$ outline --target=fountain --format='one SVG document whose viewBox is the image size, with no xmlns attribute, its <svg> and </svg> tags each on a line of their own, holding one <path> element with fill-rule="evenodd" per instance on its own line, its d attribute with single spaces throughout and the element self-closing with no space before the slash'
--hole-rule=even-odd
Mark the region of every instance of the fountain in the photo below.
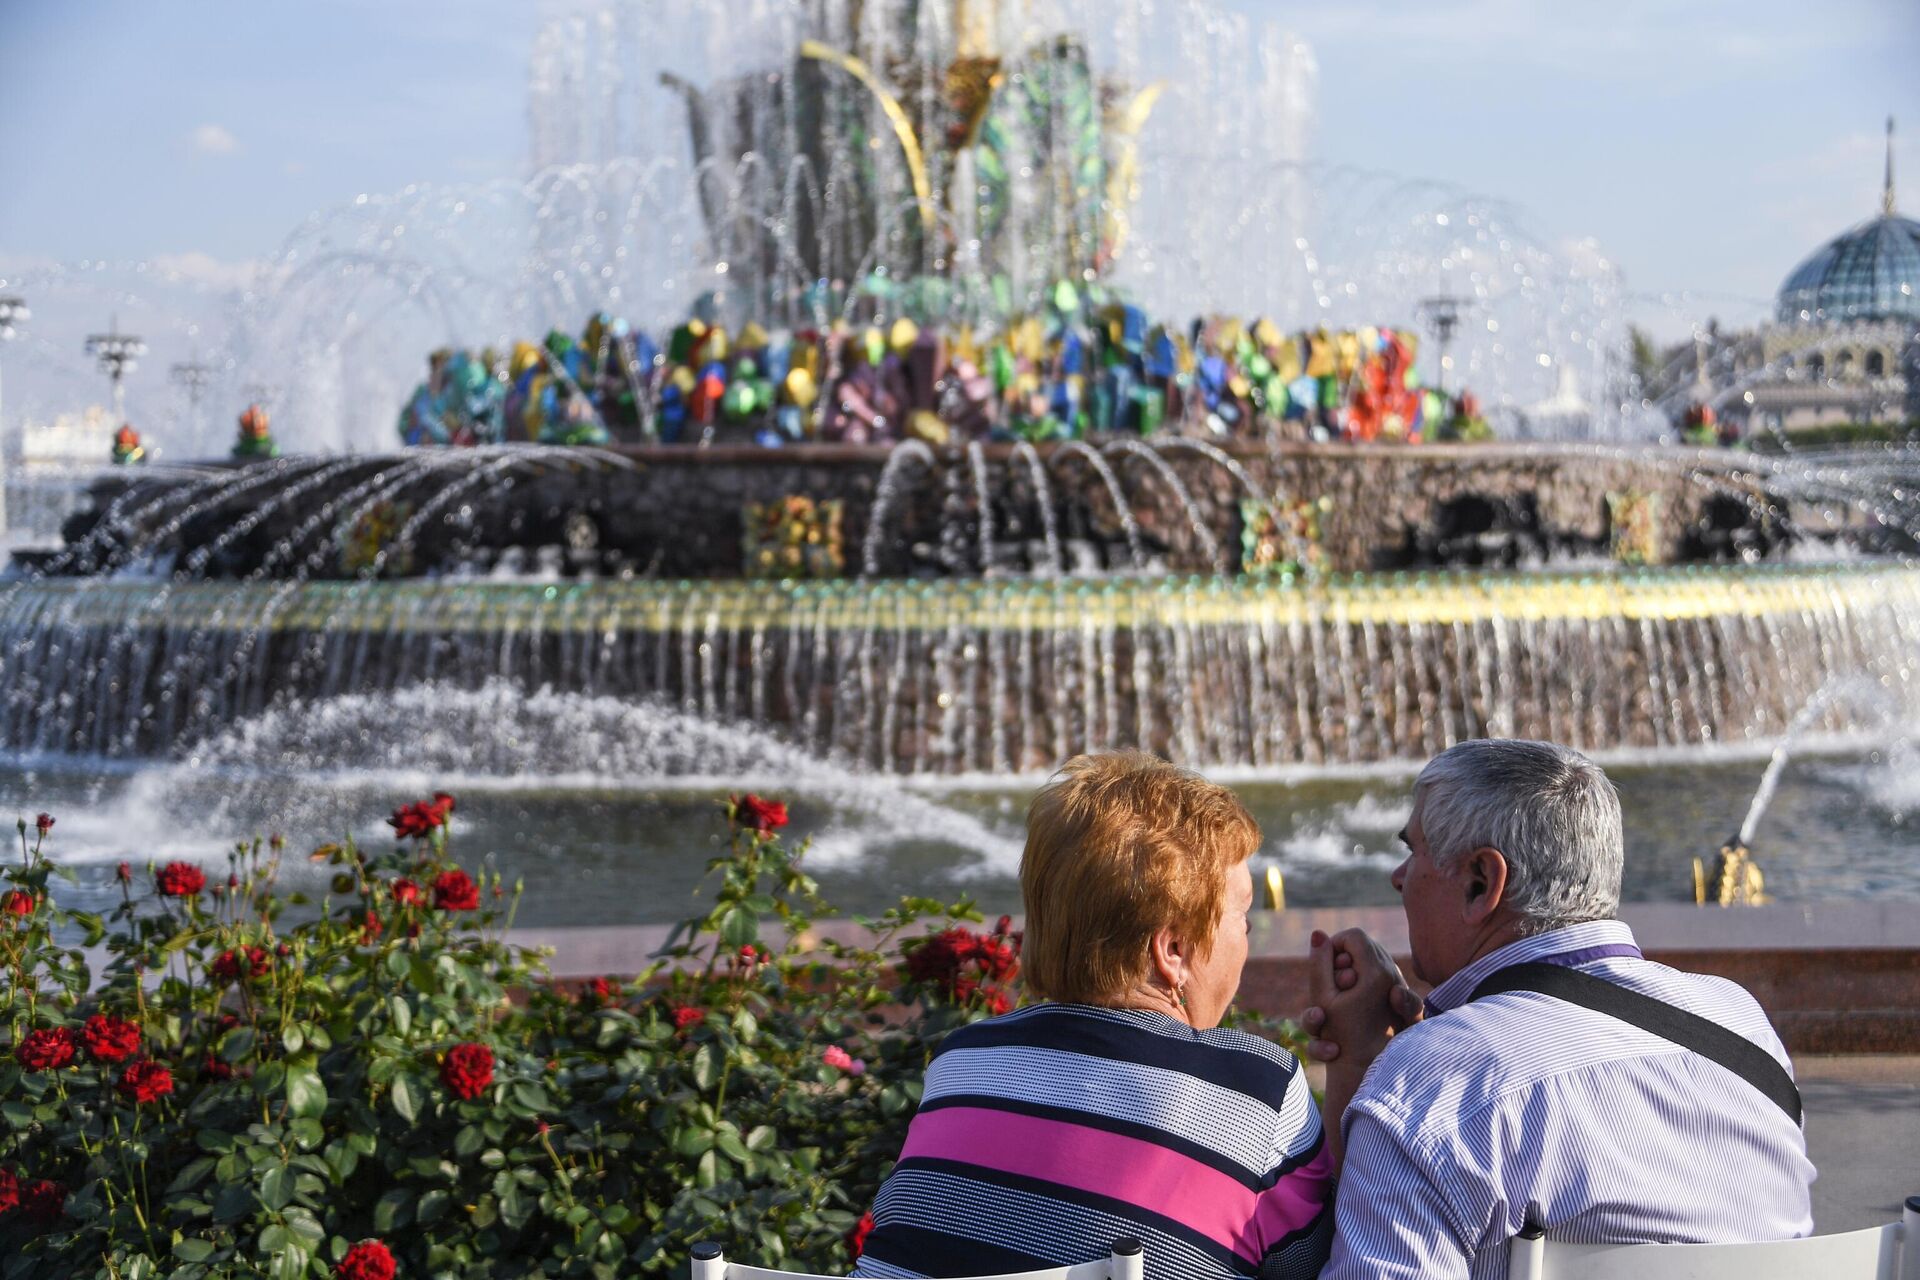
<svg viewBox="0 0 1920 1280">
<path fill-rule="evenodd" d="M 236 767 L 253 750 L 296 779 L 398 768 L 411 748 L 379 721 L 455 707 L 479 772 L 601 778 L 609 785 L 705 786 L 762 768 L 820 790 L 847 776 L 886 786 L 1032 777 L 1079 750 L 1136 745 L 1202 768 L 1256 773 L 1397 767 L 1479 734 L 1546 736 L 1601 753 L 1766 750 L 1837 680 L 1879 690 L 1872 719 L 1829 700 L 1818 713 L 1840 734 L 1919 716 L 1920 578 L 1902 560 L 1920 523 L 1920 458 L 1903 451 L 1770 457 L 1621 446 L 1637 411 L 1620 373 L 1617 271 L 1598 252 L 1550 253 L 1518 232 L 1514 211 L 1448 188 L 1300 160 L 1310 62 L 1292 41 L 1201 6 L 753 0 L 724 41 L 631 24 L 618 3 L 558 7 L 534 54 L 536 151 L 554 165 L 524 184 L 367 196 L 300 229 L 250 293 L 191 392 L 277 384 L 273 413 L 250 407 L 220 462 L 95 474 L 56 542 L 20 549 L 0 587 L 0 747 L 16 761 L 108 769 Z M 1454 421 L 1515 436 L 1553 385 L 1584 387 L 1596 406 L 1570 440 L 1432 443 Z M 1189 207 L 1182 176 L 1221 165 L 1252 195 Z M 280 453 L 277 443 L 392 446 L 392 410 L 421 446 L 397 453 Z M 564 732 L 517 737 L 516 714 L 592 726 L 593 760 Z M 1425 299 L 1452 364 L 1423 366 L 1413 324 Z M 1245 315 L 1183 323 L 1198 302 Z M 327 754 L 289 745 L 330 725 Z M 654 127 L 664 101 L 692 136 Z M 1006 842 L 956 822 L 961 845 Z"/>
</svg>

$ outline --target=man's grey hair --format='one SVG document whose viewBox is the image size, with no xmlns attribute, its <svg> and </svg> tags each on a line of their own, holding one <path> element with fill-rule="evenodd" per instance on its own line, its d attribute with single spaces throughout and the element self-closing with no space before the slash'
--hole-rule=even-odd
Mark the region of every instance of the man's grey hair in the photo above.
<svg viewBox="0 0 1920 1280">
<path fill-rule="evenodd" d="M 1621 812 L 1617 792 L 1602 770 L 1578 751 L 1543 741 L 1489 739 L 1463 742 L 1434 757 L 1421 772 L 1414 787 L 1421 828 L 1435 864 L 1447 870 L 1475 848 L 1490 847 L 1504 855 L 1508 869 L 1504 899 L 1535 933 L 1579 922 L 1613 918 L 1618 908 L 1623 858 Z"/>
</svg>

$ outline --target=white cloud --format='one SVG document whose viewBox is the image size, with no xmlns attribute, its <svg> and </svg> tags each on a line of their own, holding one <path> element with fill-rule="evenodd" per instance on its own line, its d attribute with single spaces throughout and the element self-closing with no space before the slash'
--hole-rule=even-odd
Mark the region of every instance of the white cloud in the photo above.
<svg viewBox="0 0 1920 1280">
<path fill-rule="evenodd" d="M 175 282 L 206 286 L 218 289 L 244 289 L 260 281 L 266 274 L 266 265 L 256 260 L 224 260 L 196 250 L 179 253 L 157 255 L 147 264 L 164 279 Z"/>
<path fill-rule="evenodd" d="M 189 136 L 190 144 L 196 152 L 209 155 L 231 155 L 240 149 L 239 141 L 229 129 L 217 123 L 207 123 L 196 127 Z"/>
</svg>

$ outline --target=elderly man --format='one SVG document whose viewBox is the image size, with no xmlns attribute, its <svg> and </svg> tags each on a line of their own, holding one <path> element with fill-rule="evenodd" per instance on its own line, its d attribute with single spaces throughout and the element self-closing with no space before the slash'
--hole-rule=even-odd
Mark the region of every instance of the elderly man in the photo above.
<svg viewBox="0 0 1920 1280">
<path fill-rule="evenodd" d="M 1811 1232 L 1809 1163 L 1787 1054 L 1757 1002 L 1736 984 L 1646 961 L 1617 912 L 1623 843 L 1618 798 L 1602 770 L 1577 752 L 1545 742 L 1486 740 L 1460 744 L 1432 760 L 1419 776 L 1403 840 L 1410 852 L 1391 878 L 1403 897 L 1415 974 L 1433 986 L 1422 1010 L 1383 951 L 1357 930 L 1314 941 L 1315 1055 L 1330 1060 L 1325 1115 L 1346 1146 L 1328 1277 L 1505 1277 L 1509 1240 L 1526 1230 L 1573 1242 L 1725 1242 L 1789 1238 Z"/>
</svg>

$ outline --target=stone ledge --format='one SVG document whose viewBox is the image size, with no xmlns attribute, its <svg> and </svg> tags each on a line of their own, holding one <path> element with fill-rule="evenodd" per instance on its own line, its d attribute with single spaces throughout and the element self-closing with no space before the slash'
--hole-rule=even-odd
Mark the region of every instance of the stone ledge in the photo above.
<svg viewBox="0 0 1920 1280">
<path fill-rule="evenodd" d="M 1793 1054 L 1920 1053 L 1920 911 L 1907 902 L 1837 901 L 1746 909 L 1703 908 L 1671 903 L 1625 904 L 1620 912 L 1652 959 L 1687 970 L 1726 977 L 1751 991 L 1768 1013 Z M 1271 1016 L 1294 1016 L 1305 1002 L 1308 976 L 1305 954 L 1311 931 L 1363 927 L 1408 964 L 1405 917 L 1397 907 L 1306 909 L 1256 915 L 1240 1002 Z M 667 925 L 516 929 L 508 939 L 517 945 L 553 948 L 552 971 L 562 979 L 638 972 L 668 940 Z M 815 936 L 856 940 L 865 932 L 848 921 L 828 921 L 816 928 Z"/>
</svg>

